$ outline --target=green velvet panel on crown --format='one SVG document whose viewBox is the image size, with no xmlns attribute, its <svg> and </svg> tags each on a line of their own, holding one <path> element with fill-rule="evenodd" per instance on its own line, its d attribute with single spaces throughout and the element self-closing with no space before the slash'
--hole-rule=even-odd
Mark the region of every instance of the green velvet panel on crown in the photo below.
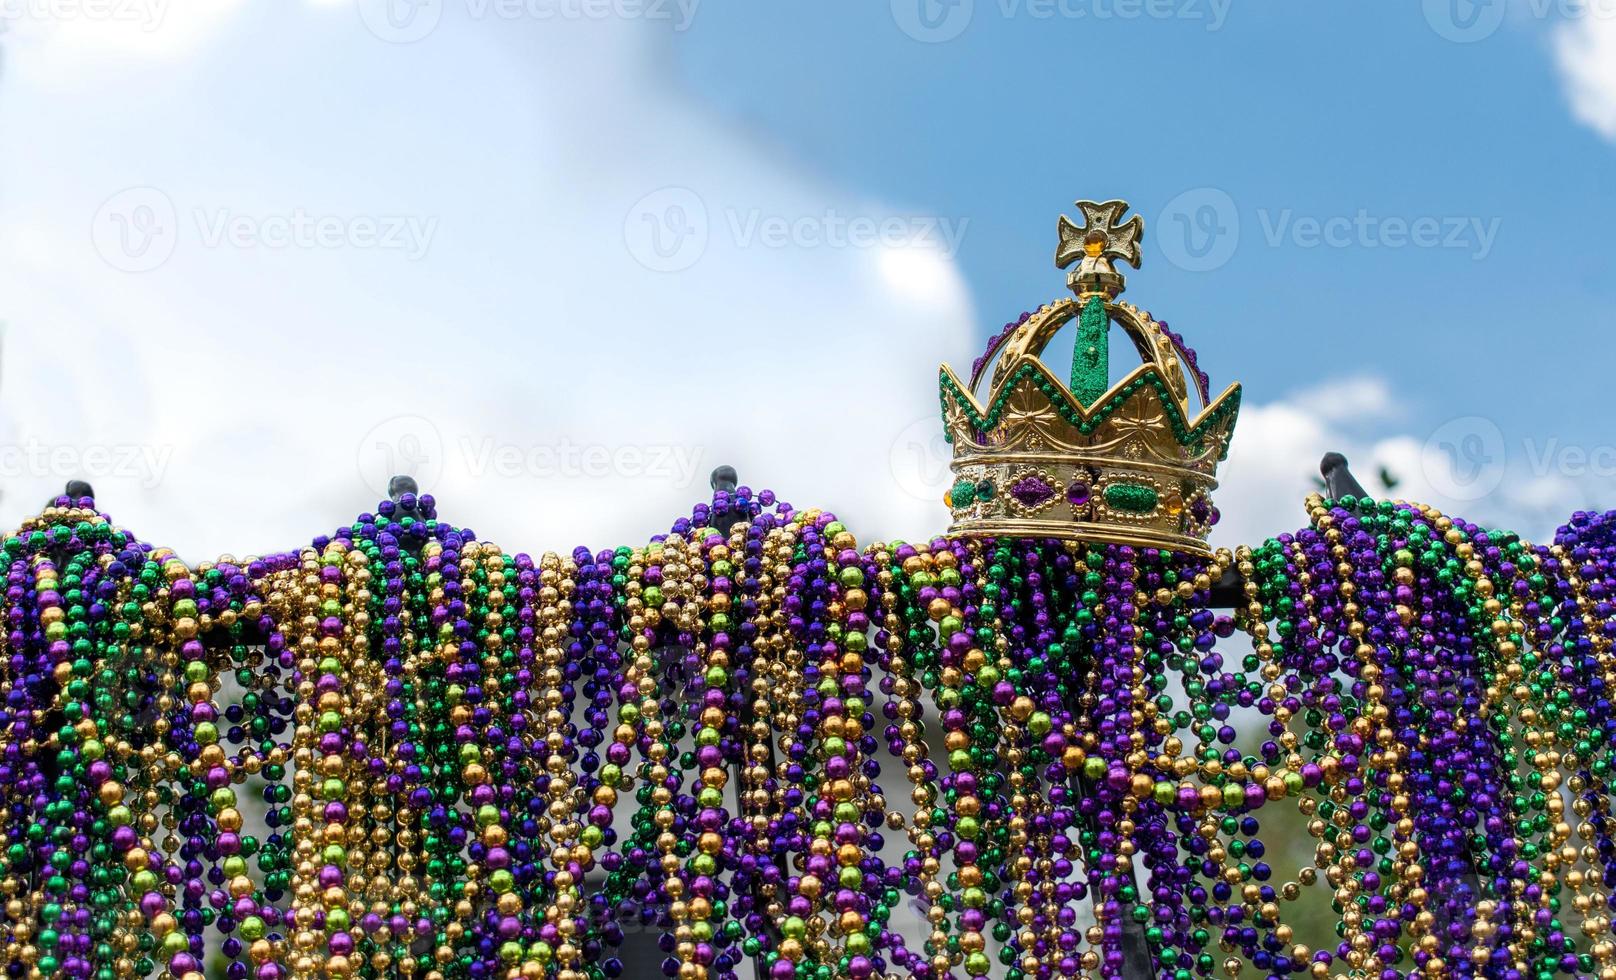
<svg viewBox="0 0 1616 980">
<path fill-rule="evenodd" d="M 1097 403 L 1109 388 L 1109 367 L 1108 348 L 1109 322 L 1103 297 L 1095 296 L 1087 300 L 1080 316 L 1076 344 L 1072 361 L 1070 391 L 1086 409 Z"/>
</svg>

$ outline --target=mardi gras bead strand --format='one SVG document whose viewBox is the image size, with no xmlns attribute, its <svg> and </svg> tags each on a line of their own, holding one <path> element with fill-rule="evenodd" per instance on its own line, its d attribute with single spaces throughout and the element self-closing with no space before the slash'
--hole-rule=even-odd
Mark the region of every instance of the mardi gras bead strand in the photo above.
<svg viewBox="0 0 1616 980">
<path fill-rule="evenodd" d="M 1402 788 L 1395 752 L 1382 753 L 1377 746 L 1390 740 L 1390 732 L 1383 729 L 1382 666 L 1390 657 L 1386 631 L 1397 611 L 1384 605 L 1389 599 L 1382 585 L 1379 562 L 1364 535 L 1354 535 L 1352 522 L 1337 528 L 1332 515 L 1320 514 L 1316 520 L 1338 576 L 1353 584 L 1353 600 L 1342 604 L 1344 646 L 1351 645 L 1351 657 L 1345 664 L 1357 706 L 1356 715 L 1334 737 L 1335 802 L 1348 806 L 1354 821 L 1363 821 L 1369 811 L 1368 826 L 1360 823 L 1335 835 L 1341 875 L 1335 898 L 1345 909 L 1349 964 L 1375 974 L 1402 956 L 1396 944 L 1404 926 L 1389 914 L 1399 910 L 1400 870 L 1396 859 L 1385 856 L 1397 845 L 1378 832 L 1405 822 L 1406 798 L 1382 787 Z M 1301 565 L 1307 532 L 1292 545 Z M 1354 554 L 1346 540 L 1350 536 L 1364 551 Z M 1310 573 L 1303 571 L 1305 587 Z"/>
<path fill-rule="evenodd" d="M 410 948 L 417 937 L 431 932 L 431 921 L 414 915 L 415 873 L 425 864 L 419 814 L 431 806 L 432 792 L 422 766 L 429 763 L 420 752 L 427 735 L 422 727 L 418 659 L 421 653 L 416 623 L 425 618 L 419 549 L 426 525 L 416 520 L 418 500 L 408 494 L 401 502 L 384 501 L 375 515 L 366 514 L 339 535 L 368 557 L 371 571 L 371 628 L 376 640 L 375 654 L 380 662 L 380 711 L 374 736 L 385 755 L 372 764 L 385 790 L 386 801 L 375 804 L 370 838 L 378 847 L 370 863 L 373 875 L 390 879 L 393 893 L 372 902 L 354 925 L 367 960 L 411 974 L 431 961 L 425 956 L 418 958 Z M 431 500 L 419 509 L 430 515 Z"/>
<path fill-rule="evenodd" d="M 1564 876 L 1575 891 L 1572 906 L 1584 919 L 1582 929 L 1590 938 L 1590 949 L 1601 976 L 1612 975 L 1611 958 L 1616 949 L 1610 938 L 1609 895 L 1616 858 L 1616 846 L 1612 845 L 1609 798 L 1610 736 L 1616 729 L 1609 695 L 1616 681 L 1611 652 L 1612 619 L 1610 553 L 1612 514 L 1578 513 L 1556 533 L 1554 544 L 1537 550 L 1545 589 L 1540 616 L 1565 624 L 1565 655 L 1572 660 L 1570 679 L 1576 686 L 1573 691 L 1576 767 L 1568 781 L 1578 836 L 1585 843 L 1579 855 L 1591 867 L 1587 873 L 1572 867 Z"/>
<path fill-rule="evenodd" d="M 728 959 L 719 953 L 727 938 L 715 930 L 712 919 L 723 919 L 728 893 L 725 881 L 730 864 L 726 854 L 734 846 L 727 836 L 730 815 L 724 798 L 730 770 L 740 762 L 728 709 L 734 676 L 731 655 L 729 553 L 721 535 L 696 533 L 699 538 L 693 560 L 699 562 L 712 589 L 704 604 L 705 620 L 697 633 L 694 651 L 699 667 L 688 680 L 685 714 L 694 747 L 690 768 L 695 772 L 693 818 L 682 836 L 683 876 L 689 887 L 690 932 L 694 941 L 688 961 L 722 975 L 728 974 Z"/>
<path fill-rule="evenodd" d="M 577 977 L 583 954 L 579 917 L 582 909 L 582 867 L 572 847 L 582 829 L 576 818 L 580 800 L 575 796 L 572 766 L 571 713 L 568 672 L 576 669 L 566 661 L 578 568 L 574 561 L 549 552 L 539 560 L 536 684 L 533 709 L 537 719 L 530 732 L 542 773 L 536 779 L 543 795 L 533 800 L 543 805 L 537 817 L 538 833 L 534 843 L 549 865 L 543 876 L 546 886 L 539 894 L 547 897 L 538 939 L 546 945 L 539 951 L 542 958 L 553 958 L 557 977 Z M 498 886 L 506 891 L 504 877 Z"/>
<path fill-rule="evenodd" d="M 624 747 L 624 775 L 628 779 L 627 755 L 630 744 L 638 750 L 640 761 L 633 769 L 637 783 L 633 793 L 639 806 L 633 817 L 634 834 L 629 843 L 627 866 L 622 873 L 636 901 L 642 923 L 650 925 L 666 915 L 667 898 L 659 889 L 664 874 L 657 841 L 665 831 L 664 818 L 670 827 L 675 814 L 662 818 L 664 804 L 669 803 L 680 782 L 670 769 L 676 750 L 674 737 L 664 719 L 659 693 L 664 675 L 654 660 L 662 624 L 664 579 L 660 547 L 634 551 L 628 558 L 622 601 L 623 636 L 632 654 L 621 691 L 618 727 L 613 734 Z M 671 952 L 672 936 L 664 933 L 664 952 Z"/>
<path fill-rule="evenodd" d="M 1004 725 L 1000 702 L 1013 697 L 1016 669 L 1008 639 L 996 627 L 997 606 L 985 606 L 995 619 L 984 616 L 984 597 L 992 588 L 992 570 L 979 567 L 979 550 L 954 541 L 948 550 L 953 564 L 943 568 L 941 596 L 951 607 L 940 628 L 951 648 L 963 649 L 962 706 L 966 709 L 971 743 L 967 750 L 973 772 L 957 774 L 955 787 L 959 792 L 952 809 L 956 815 L 955 876 L 948 881 L 958 896 L 956 927 L 968 975 L 985 976 L 993 967 L 988 942 L 995 925 L 1008 926 L 1009 911 L 1001 894 L 1011 835 L 1011 795 L 1006 767 L 1015 763 L 1009 754 L 1026 735 L 1019 724 Z"/>
<path fill-rule="evenodd" d="M 788 588 L 783 609 L 787 615 L 789 646 L 777 674 L 784 682 L 777 716 L 782 738 L 782 789 L 779 799 L 784 848 L 777 853 L 787 861 L 774 915 L 782 937 L 769 968 L 773 977 L 797 976 L 805 980 L 829 973 L 833 952 L 825 912 L 834 888 L 827 880 L 833 862 L 829 823 L 814 813 L 816 808 L 829 806 L 823 766 L 841 724 L 839 712 L 825 712 L 823 703 L 835 680 L 824 677 L 822 656 L 827 638 L 828 567 L 825 555 L 824 531 L 831 518 L 811 509 L 799 515 L 794 524 L 796 538 L 788 562 Z"/>
<path fill-rule="evenodd" d="M 836 967 L 856 980 L 866 980 L 884 966 L 881 943 L 902 876 L 896 868 L 889 868 L 879 855 L 886 841 L 881 833 L 885 815 L 887 794 L 876 780 L 880 773 L 869 684 L 874 677 L 867 658 L 870 627 L 868 582 L 855 537 L 838 521 L 826 527 L 829 538 L 827 553 L 834 552 L 835 566 L 829 611 L 833 621 L 829 629 L 835 647 L 826 646 L 827 662 L 835 667 L 837 699 L 843 712 L 841 762 L 833 755 L 826 760 L 825 775 L 830 779 L 838 863 L 838 901 L 843 950 Z"/>
<path fill-rule="evenodd" d="M 694 798 L 683 792 L 685 766 L 677 745 L 687 730 L 671 697 L 657 704 L 657 713 L 666 719 L 659 745 L 653 746 L 655 764 L 646 774 L 660 784 L 653 790 L 651 820 L 656 830 L 655 845 L 658 866 L 656 904 L 671 920 L 672 929 L 663 937 L 671 943 L 670 957 L 663 967 L 685 980 L 699 980 L 706 975 L 705 965 L 697 962 L 696 931 L 692 921 L 705 922 L 705 905 L 692 909 L 680 854 L 681 838 L 694 814 Z M 693 651 L 699 628 L 698 573 L 687 560 L 686 542 L 682 536 L 671 535 L 652 549 L 660 583 L 647 601 L 656 600 L 655 617 L 676 641 L 668 646 L 677 651 Z M 685 673 L 695 665 L 682 656 L 677 668 Z"/>
<path fill-rule="evenodd" d="M 742 955 L 758 958 L 772 938 L 761 909 L 769 870 L 777 872 L 769 830 L 773 748 L 767 719 L 771 713 L 765 664 L 780 633 L 772 615 L 771 579 L 766 568 L 766 543 L 778 524 L 777 516 L 752 503 L 750 489 L 742 487 L 736 491 L 739 505 L 750 513 L 750 519 L 733 526 L 727 541 L 713 537 L 710 568 L 715 588 L 723 597 L 713 611 L 714 646 L 724 648 L 728 664 L 723 667 L 729 690 L 719 754 L 741 774 L 736 790 L 737 808 L 717 841 L 728 876 L 730 920 L 714 938 L 721 945 L 718 959 L 731 971 Z"/>
<path fill-rule="evenodd" d="M 910 959 L 917 976 L 940 979 L 950 975 L 952 960 L 949 954 L 947 926 L 948 907 L 941 901 L 946 891 L 940 878 L 945 855 L 952 842 L 945 810 L 938 805 L 941 792 L 939 767 L 928 758 L 923 726 L 916 724 L 913 738 L 904 748 L 905 758 L 911 760 L 908 775 L 913 785 L 912 799 L 917 805 L 908 830 L 913 849 L 904 859 L 912 874 L 917 863 L 916 887 L 930 931 L 922 947 L 929 960 Z M 912 717 L 923 718 L 920 696 L 938 687 L 942 676 L 942 645 L 936 623 L 952 609 L 944 602 L 937 604 L 936 576 L 944 566 L 930 543 L 900 546 L 896 554 L 902 575 L 894 577 L 900 602 L 899 619 L 909 661 L 919 673 L 905 678 L 897 656 L 889 667 L 900 679 L 909 679 L 915 705 Z M 940 728 L 945 726 L 943 702 L 938 698 Z M 959 739 L 950 747 L 945 734 L 944 750 L 952 754 Z"/>
<path fill-rule="evenodd" d="M 508 685 L 518 660 L 516 631 L 508 625 L 519 615 L 511 598 L 519 579 L 518 561 L 487 542 L 467 544 L 461 564 L 468 598 L 468 635 L 461 639 L 452 668 L 457 670 L 449 719 L 462 760 L 463 806 L 473 814 L 466 847 L 467 858 L 484 869 L 487 890 L 472 902 L 471 917 L 478 932 L 472 969 L 492 978 L 504 972 L 519 975 L 524 931 L 532 932 L 529 892 L 518 884 L 536 878 L 523 858 L 531 858 L 533 846 L 512 815 L 528 810 L 534 798 L 528 785 L 518 784 L 515 777 L 531 773 L 526 767 L 533 744 L 517 733 L 527 730 L 527 716 L 520 712 L 528 697 L 526 686 Z"/>
<path fill-rule="evenodd" d="M 576 739 L 583 752 L 579 762 L 582 773 L 581 789 L 588 800 L 587 822 L 580 832 L 581 846 L 574 850 L 584 873 L 598 864 L 610 875 L 621 867 L 620 857 L 613 848 L 618 839 L 612 823 L 619 800 L 620 768 L 610 758 L 603 764 L 597 750 L 606 739 L 610 711 L 623 680 L 623 659 L 617 650 L 613 580 L 619 556 L 617 551 L 601 551 L 591 556 L 585 548 L 574 551 L 575 561 L 580 561 L 580 584 L 573 629 L 577 647 L 588 651 L 579 674 L 587 677 L 582 691 L 589 700 L 584 710 L 586 725 Z M 622 962 L 609 954 L 623 942 L 623 932 L 609 885 L 591 894 L 586 914 L 593 931 L 583 944 L 587 963 L 600 962 L 599 973 L 606 976 L 621 976 Z"/>
<path fill-rule="evenodd" d="M 938 770 L 929 757 L 922 697 L 927 685 L 923 675 L 935 669 L 935 635 L 917 608 L 918 590 L 930 581 L 930 569 L 935 567 L 928 546 L 901 544 L 890 548 L 874 546 L 875 581 L 882 586 L 878 608 L 882 620 L 875 641 L 882 652 L 879 663 L 884 673 L 883 690 L 889 695 L 882 712 L 892 723 L 884 730 L 890 751 L 903 762 L 911 787 L 910 802 L 916 807 L 911 819 L 895 808 L 886 817 L 889 828 L 906 830 L 912 849 L 905 853 L 902 864 L 908 893 L 919 903 L 930 931 L 923 948 L 929 959 L 909 950 L 894 936 L 893 962 L 922 978 L 947 973 L 947 960 L 938 963 L 938 953 L 947 937 L 939 928 L 947 912 L 937 901 L 943 888 L 937 879 L 941 866 L 932 829 Z"/>
<path fill-rule="evenodd" d="M 1083 859 L 1078 822 L 1072 808 L 1075 776 L 1088 761 L 1082 738 L 1083 720 L 1075 710 L 1092 683 L 1092 659 L 1083 643 L 1082 627 L 1089 613 L 1079 599 L 1088 569 L 1071 545 L 1025 545 L 1055 551 L 1053 598 L 1036 594 L 1037 618 L 1050 617 L 1033 636 L 1018 638 L 1025 647 L 1025 670 L 1030 682 L 1011 704 L 1012 715 L 1023 720 L 1030 735 L 1042 737 L 1047 804 L 1033 815 L 1034 847 L 1026 859 L 1034 866 L 1029 884 L 1036 883 L 1041 904 L 1034 910 L 1018 912 L 1022 926 L 1031 930 L 1019 936 L 1022 972 L 1040 977 L 1077 977 L 1083 971 L 1078 909 L 1088 896 L 1087 883 L 1079 873 Z M 1005 580 L 1005 566 L 1012 554 L 1003 542 L 996 542 L 992 555 L 984 555 L 998 628 L 1018 636 L 1019 610 Z"/>
<path fill-rule="evenodd" d="M 755 958 L 759 969 L 777 978 L 794 974 L 793 960 L 779 955 L 785 937 L 778 927 L 785 916 L 790 865 L 787 860 L 788 842 L 797 822 L 793 804 L 799 791 L 790 783 L 796 763 L 789 757 L 790 740 L 795 737 L 796 711 L 801 695 L 801 654 L 793 639 L 792 618 L 786 602 L 798 537 L 797 522 L 784 513 L 775 524 L 762 523 L 763 535 L 759 549 L 758 653 L 751 693 L 750 713 L 754 738 L 748 771 L 753 831 L 748 850 L 756 869 L 756 909 L 745 923 L 749 935 L 742 948 Z"/>
<path fill-rule="evenodd" d="M 734 612 L 739 640 L 736 650 L 736 689 L 731 699 L 737 711 L 737 737 L 742 752 L 740 782 L 737 788 L 738 812 L 730 833 L 735 869 L 732 879 L 734 898 L 732 920 L 738 928 L 730 939 L 740 939 L 739 953 L 756 961 L 773 942 L 763 909 L 782 877 L 774 860 L 770 831 L 772 793 L 778 786 L 773 765 L 775 754 L 769 720 L 772 714 L 768 664 L 784 640 L 776 618 L 773 569 L 779 560 L 771 553 L 779 536 L 776 517 L 757 508 L 749 520 L 731 529 L 730 546 L 739 560 L 734 569 L 741 602 Z"/>
</svg>

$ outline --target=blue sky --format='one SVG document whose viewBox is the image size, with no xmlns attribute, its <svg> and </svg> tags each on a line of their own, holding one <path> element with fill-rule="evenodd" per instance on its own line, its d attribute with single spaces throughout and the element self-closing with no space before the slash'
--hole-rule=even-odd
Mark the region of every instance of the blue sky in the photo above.
<svg viewBox="0 0 1616 980">
<path fill-rule="evenodd" d="M 934 414 L 936 362 L 966 367 L 999 325 L 1065 291 L 1052 259 L 1055 219 L 1076 198 L 1126 197 L 1147 220 L 1145 259 L 1126 296 L 1187 335 L 1217 385 L 1242 380 L 1248 399 L 1220 496 L 1226 545 L 1294 527 L 1319 453 L 1342 448 L 1365 474 L 1387 465 L 1406 494 L 1541 537 L 1573 508 L 1616 502 L 1616 442 L 1608 434 L 1611 166 L 1616 136 L 1616 2 L 1428 0 L 1397 5 L 1251 4 L 1233 0 L 913 0 L 807 5 L 700 0 L 0 0 L 0 322 L 0 518 L 12 523 L 73 475 L 90 476 L 117 517 L 190 556 L 288 547 L 368 506 L 391 471 L 408 468 L 438 493 L 450 518 L 528 550 L 643 538 L 705 491 L 706 471 L 725 461 L 797 502 L 836 508 L 865 539 L 940 531 L 947 459 Z"/>
<path fill-rule="evenodd" d="M 1397 405 L 1351 426 L 1364 437 L 1435 430 L 1457 416 L 1493 421 L 1521 481 L 1573 470 L 1581 487 L 1556 498 L 1591 507 L 1611 484 L 1609 466 L 1577 468 L 1577 447 L 1608 460 L 1608 377 L 1613 361 L 1610 220 L 1616 200 L 1612 166 L 1610 95 L 1616 69 L 1616 4 L 1450 0 L 1397 4 L 1299 4 L 990 0 L 892 0 L 891 4 L 713 5 L 672 45 L 682 77 L 708 102 L 827 176 L 922 212 L 970 220 L 957 257 L 986 329 L 1052 293 L 1050 215 L 1072 195 L 1128 197 L 1146 217 L 1151 245 L 1130 297 L 1185 331 L 1217 378 L 1239 377 L 1258 400 L 1293 395 L 1347 374 L 1383 378 Z M 1543 465 L 1572 446 L 1569 465 Z"/>
<path fill-rule="evenodd" d="M 1143 5 L 1090 0 L 1041 7 L 1025 0 L 976 0 L 967 28 L 946 43 L 918 43 L 902 31 L 887 4 L 710 4 L 674 48 L 680 74 L 703 99 L 825 175 L 920 212 L 969 218 L 958 260 L 988 326 L 1059 290 L 1051 271 L 1052 215 L 1074 195 L 1127 197 L 1146 216 L 1152 245 L 1135 293 L 1201 345 L 1213 370 L 1270 396 L 1358 369 L 1384 375 L 1417 416 L 1491 414 L 1508 430 L 1552 430 L 1580 439 L 1606 431 L 1612 294 L 1610 230 L 1616 197 L 1611 146 L 1570 112 L 1551 44 L 1564 17 L 1536 20 L 1527 9 L 1482 41 L 1456 44 L 1435 31 L 1418 4 L 1228 4 L 1221 25 L 1209 0 L 1160 4 L 1168 18 L 1140 13 Z M 1161 248 L 1164 236 L 1185 234 L 1161 210 L 1185 191 L 1222 190 L 1238 211 L 1238 246 L 1225 264 L 1205 272 L 1174 267 Z M 1390 246 L 1356 231 L 1360 212 L 1371 220 L 1438 218 L 1444 247 Z M 1308 246 L 1296 222 L 1353 219 L 1348 247 Z M 1490 251 L 1475 226 L 1497 230 Z M 894 0 L 894 6 L 933 5 L 935 0 Z"/>
</svg>

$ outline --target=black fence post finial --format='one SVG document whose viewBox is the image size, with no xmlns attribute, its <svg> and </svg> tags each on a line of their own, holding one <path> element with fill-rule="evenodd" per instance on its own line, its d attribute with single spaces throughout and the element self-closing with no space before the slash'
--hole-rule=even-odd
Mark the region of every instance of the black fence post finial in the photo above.
<svg viewBox="0 0 1616 980">
<path fill-rule="evenodd" d="M 94 489 L 87 481 L 76 479 L 66 481 L 63 495 L 69 498 L 70 506 L 78 506 L 80 500 L 94 497 Z M 58 497 L 52 497 L 45 502 L 45 507 L 55 506 Z"/>
<path fill-rule="evenodd" d="M 388 498 L 397 504 L 405 495 L 419 495 L 419 488 L 417 482 L 413 477 L 406 475 L 395 475 L 389 480 L 388 489 Z"/>
<path fill-rule="evenodd" d="M 1328 496 L 1334 499 L 1350 496 L 1366 499 L 1370 496 L 1350 471 L 1346 457 L 1339 452 L 1328 452 L 1322 457 L 1320 471 L 1324 479 Z"/>
<path fill-rule="evenodd" d="M 714 507 L 710 518 L 712 526 L 727 535 L 735 525 L 748 520 L 750 516 L 748 509 L 731 496 L 739 485 L 737 470 L 728 464 L 717 466 L 712 472 L 710 478 L 710 486 L 714 493 Z"/>
<path fill-rule="evenodd" d="M 1368 494 L 1351 472 L 1344 454 L 1332 451 L 1325 454 L 1321 460 L 1320 471 L 1324 480 L 1327 496 L 1338 500 L 1343 497 L 1369 498 Z M 1243 581 L 1235 569 L 1231 568 L 1211 587 L 1210 608 L 1244 609 L 1248 601 L 1244 591 Z"/>
</svg>

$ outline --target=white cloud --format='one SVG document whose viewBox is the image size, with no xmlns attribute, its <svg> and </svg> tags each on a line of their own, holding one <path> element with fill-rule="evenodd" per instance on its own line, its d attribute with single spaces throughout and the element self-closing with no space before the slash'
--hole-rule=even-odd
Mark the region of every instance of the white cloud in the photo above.
<svg viewBox="0 0 1616 980">
<path fill-rule="evenodd" d="M 876 253 L 876 264 L 882 280 L 892 292 L 915 306 L 917 310 L 933 309 L 941 313 L 951 314 L 968 306 L 968 294 L 963 280 L 952 260 L 935 249 L 921 246 L 881 247 Z"/>
<path fill-rule="evenodd" d="M 905 492 L 895 459 L 904 422 L 935 411 L 935 361 L 972 354 L 974 323 L 957 269 L 932 247 L 848 244 L 829 234 L 778 244 L 736 233 L 753 216 L 793 224 L 833 213 L 881 220 L 896 212 L 803 177 L 661 80 L 654 30 L 633 22 L 472 20 L 450 7 L 430 36 L 404 46 L 378 40 L 350 10 L 245 6 L 214 26 L 207 44 L 135 66 L 98 68 L 99 80 L 64 92 L 24 71 L 1 83 L 0 318 L 8 324 L 0 380 L 0 516 L 10 526 L 76 475 L 91 476 L 102 506 L 145 537 L 196 557 L 294 547 L 373 506 L 389 470 L 419 468 L 445 517 L 511 547 L 533 551 L 644 540 L 707 494 L 707 472 L 726 461 L 751 485 L 842 514 L 864 537 L 935 530 L 946 516 L 937 497 Z M 407 222 L 432 231 L 420 260 L 376 242 Z M 705 247 L 695 256 L 678 250 L 688 221 L 701 221 Z M 683 188 L 658 210 L 636 214 L 637 203 L 663 188 Z M 150 247 L 173 249 L 151 272 L 120 271 L 153 257 Z"/>
<path fill-rule="evenodd" d="M 1312 413 L 1308 403 L 1296 404 L 1282 402 L 1263 405 L 1248 401 L 1242 408 L 1228 458 L 1220 468 L 1220 486 L 1215 496 L 1222 518 L 1213 535 L 1213 543 L 1229 547 L 1255 543 L 1282 531 L 1293 530 L 1307 519 L 1301 502 L 1314 490 L 1313 479 L 1322 452 L 1339 448 L 1327 421 Z"/>
<path fill-rule="evenodd" d="M 95 87 L 124 71 L 158 63 L 173 63 L 194 56 L 211 37 L 227 23 L 242 0 L 9 0 L 0 7 L 0 22 L 8 53 L 7 67 L 18 72 L 17 82 L 26 88 Z"/>
<path fill-rule="evenodd" d="M 1308 406 L 1319 418 L 1334 422 L 1366 422 L 1382 420 L 1397 414 L 1398 406 L 1389 384 L 1384 378 L 1372 375 L 1360 375 L 1327 381 L 1292 395 L 1285 400 L 1291 404 Z"/>
<path fill-rule="evenodd" d="M 106 509 L 143 536 L 195 558 L 295 547 L 373 505 L 391 471 L 415 468 L 447 517 L 511 547 L 533 551 L 643 540 L 706 494 L 706 473 L 727 461 L 754 487 L 772 486 L 798 505 L 835 509 L 865 539 L 922 536 L 942 529 L 949 454 L 938 424 L 935 364 L 969 365 L 981 335 L 950 251 L 917 234 L 915 246 L 849 245 L 826 227 L 779 242 L 746 229 L 840 217 L 911 217 L 806 178 L 662 82 L 655 32 L 631 22 L 471 22 L 449 7 L 428 38 L 395 46 L 373 36 L 349 7 L 237 6 L 189 43 L 137 64 L 70 45 L 47 53 L 65 71 L 80 57 L 87 81 L 67 89 L 23 70 L 0 82 L 0 293 L 0 524 L 13 525 L 74 476 L 90 476 Z M 1522 477 L 1480 500 L 1443 500 L 1458 440 L 1406 435 L 1370 441 L 1355 420 L 1386 420 L 1387 384 L 1367 375 L 1337 381 L 1270 403 L 1249 397 L 1222 479 L 1220 543 L 1250 542 L 1299 525 L 1321 453 L 1343 450 L 1367 483 L 1382 464 L 1404 481 L 1394 492 L 1541 535 L 1569 512 L 1579 481 Z M 378 243 L 392 224 L 430 230 L 421 259 Z M 120 271 L 141 244 L 173 249 L 151 272 Z M 283 73 L 287 63 L 318 64 L 320 71 Z"/>
<path fill-rule="evenodd" d="M 1574 116 L 1608 140 L 1616 140 L 1616 18 L 1608 16 L 1584 16 L 1557 25 L 1553 34 L 1554 50 L 1563 85 Z"/>
<path fill-rule="evenodd" d="M 1489 526 L 1517 531 L 1532 540 L 1545 540 L 1575 509 L 1608 494 L 1597 489 L 1611 475 L 1598 472 L 1605 455 L 1574 446 L 1566 457 L 1552 440 L 1547 448 L 1511 444 L 1489 419 L 1465 417 L 1431 425 L 1427 431 L 1366 437 L 1359 426 L 1342 424 L 1361 417 L 1338 412 L 1318 393 L 1332 391 L 1372 394 L 1389 390 L 1384 380 L 1370 376 L 1330 381 L 1279 401 L 1264 404 L 1248 401 L 1243 408 L 1228 459 L 1220 469 L 1221 485 L 1217 493 L 1223 518 L 1213 535 L 1214 544 L 1254 543 L 1281 532 L 1294 530 L 1306 523 L 1303 499 L 1318 487 L 1318 466 L 1325 452 L 1341 452 L 1348 458 L 1353 474 L 1372 496 L 1428 503 L 1448 514 Z M 1380 481 L 1383 472 L 1396 481 L 1390 489 Z M 1365 399 L 1366 410 L 1379 400 Z"/>
</svg>

